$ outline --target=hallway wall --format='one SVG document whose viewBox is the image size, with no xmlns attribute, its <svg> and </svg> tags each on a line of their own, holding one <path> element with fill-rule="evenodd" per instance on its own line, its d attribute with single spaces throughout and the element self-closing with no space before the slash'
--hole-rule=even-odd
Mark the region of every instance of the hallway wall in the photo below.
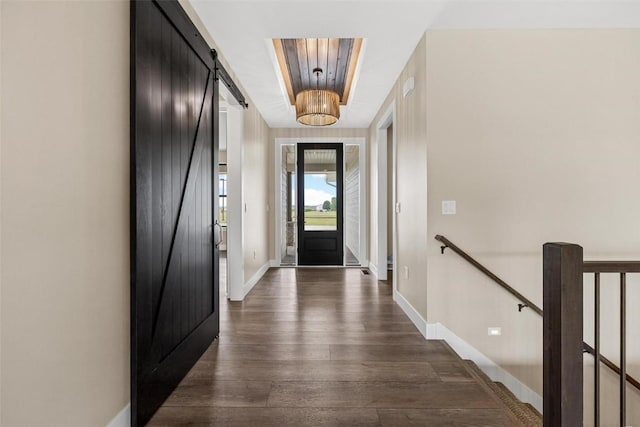
<svg viewBox="0 0 640 427">
<path fill-rule="evenodd" d="M 432 238 L 443 233 L 538 304 L 542 304 L 542 244 L 548 241 L 573 241 L 584 246 L 586 259 L 640 259 L 639 201 L 634 192 L 639 181 L 640 89 L 640 30 L 521 30 L 445 31 L 427 31 L 369 128 L 371 232 L 377 230 L 377 167 L 376 126 L 392 102 L 396 102 L 398 158 L 397 192 L 402 209 L 398 217 L 398 290 L 429 323 L 440 322 L 541 395 L 542 320 L 530 311 L 517 312 L 517 301 L 451 253 L 440 255 L 440 243 Z M 619 308 L 614 281 L 603 296 L 603 325 L 606 355 L 616 361 Z M 630 339 L 628 353 L 632 375 L 640 376 L 640 342 Z M 605 368 L 603 372 L 604 394 L 617 396 L 614 377 Z M 592 317 L 592 278 L 586 277 L 585 319 Z M 451 216 L 441 215 L 442 200 L 457 200 L 458 214 Z M 408 77 L 414 77 L 415 89 L 404 99 L 401 88 Z M 487 327 L 502 326 L 502 337 L 487 337 Z M 616 416 L 615 400 L 611 399 L 603 420 Z M 630 286 L 629 301 L 640 299 L 640 286 Z M 630 418 L 637 423 L 639 404 L 629 406 Z M 592 342 L 593 324 L 586 321 L 585 340 Z M 370 239 L 370 259 L 377 260 L 376 240 Z M 628 317 L 628 325 L 640 324 L 637 312 Z M 630 402 L 640 402 L 640 394 L 630 390 Z M 403 278 L 403 266 L 409 266 L 409 280 Z M 586 383 L 593 380 L 587 371 Z"/>
<path fill-rule="evenodd" d="M 269 262 L 270 240 L 270 212 L 275 210 L 269 190 L 269 182 L 268 178 L 272 163 L 268 161 L 269 145 L 269 129 L 261 115 L 254 106 L 250 104 L 249 109 L 244 112 L 244 162 L 243 166 L 244 200 L 246 207 L 244 222 L 244 260 L 245 282 L 258 272 L 264 266 Z"/>
<path fill-rule="evenodd" d="M 272 186 L 272 162 L 268 155 L 272 150 L 269 137 L 269 128 L 233 71 L 224 58 L 224 54 L 213 39 L 188 0 L 178 0 L 209 45 L 218 51 L 218 57 L 221 62 L 245 97 L 250 108 L 243 110 L 243 163 L 242 167 L 243 191 L 242 197 L 246 207 L 243 219 L 243 262 L 244 279 L 245 283 L 269 263 L 271 252 L 273 252 L 271 236 L 273 226 L 270 212 L 274 212 L 272 197 L 269 192 Z"/>
<path fill-rule="evenodd" d="M 0 236 L 0 265 L 0 373 L 0 424 L 10 426 L 99 426 L 107 424 L 129 403 L 129 2 L 22 2 L 0 1 L 2 62 L 1 66 L 0 167 Z M 268 130 L 258 111 L 252 106 L 245 113 L 245 142 L 249 150 L 247 180 L 265 185 L 248 186 L 245 193 L 246 202 L 260 204 L 263 210 L 254 218 L 250 213 L 244 221 L 248 228 L 247 248 L 256 248 L 256 260 L 251 250 L 244 272 L 247 278 L 268 261 L 268 249 L 266 161 Z M 190 14 L 188 2 L 183 4 Z"/>
<path fill-rule="evenodd" d="M 640 48 L 640 30 L 490 30 L 482 31 L 428 31 L 426 36 L 428 185 L 428 321 L 442 323 L 540 394 L 542 390 L 542 320 L 528 309 L 518 314 L 517 301 L 452 253 L 441 254 L 434 234 L 443 234 L 536 303 L 542 305 L 542 244 L 548 241 L 567 241 L 583 245 L 586 259 L 640 259 L 640 199 L 636 196 L 640 175 Z M 602 328 L 605 355 L 617 361 L 618 307 L 614 282 L 603 287 Z M 640 313 L 628 310 L 630 374 L 640 378 L 640 346 L 639 335 Z M 607 408 L 603 423 L 610 426 L 616 414 L 617 390 L 606 368 L 602 368 L 606 385 L 603 393 L 613 405 Z M 639 422 L 640 393 L 630 391 L 629 403 L 630 425 Z M 585 338 L 590 343 L 593 326 L 591 319 L 592 294 L 587 294 L 585 306 Z M 630 274 L 628 302 L 640 300 L 640 278 Z M 457 200 L 458 214 L 444 217 L 440 212 L 442 200 Z M 487 337 L 487 327 L 502 326 L 502 337 Z M 593 291 L 592 277 L 586 276 L 585 291 Z"/>
<path fill-rule="evenodd" d="M 398 267 L 398 290 L 419 313 L 426 319 L 427 311 L 427 290 L 425 280 L 427 273 L 426 253 L 427 249 L 427 200 L 425 196 L 427 192 L 427 157 L 425 113 L 426 109 L 426 61 L 425 40 L 423 36 L 369 128 L 370 178 L 370 227 L 371 233 L 369 257 L 375 263 L 378 251 L 376 240 L 374 236 L 378 227 L 377 206 L 378 194 L 388 189 L 377 189 L 377 124 L 395 100 L 397 122 L 392 124 L 396 129 L 397 159 L 397 180 L 396 184 L 397 200 L 401 205 L 401 211 L 397 216 L 397 229 L 398 253 L 394 254 Z M 409 77 L 414 77 L 415 87 L 407 97 L 403 97 L 403 85 Z M 404 277 L 404 267 L 409 268 L 409 278 Z"/>
<path fill-rule="evenodd" d="M 1 69 L 0 200 L 3 215 L 0 220 L 1 340 L 1 426 L 104 426 L 129 402 L 129 2 L 25 2 L 1 1 Z"/>
</svg>

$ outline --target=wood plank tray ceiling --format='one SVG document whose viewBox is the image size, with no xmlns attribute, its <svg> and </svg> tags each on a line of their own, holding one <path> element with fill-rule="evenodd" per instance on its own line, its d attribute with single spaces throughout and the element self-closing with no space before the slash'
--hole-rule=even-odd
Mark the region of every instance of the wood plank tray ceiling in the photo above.
<svg viewBox="0 0 640 427">
<path fill-rule="evenodd" d="M 291 105 L 295 105 L 295 98 L 298 93 L 307 89 L 329 89 L 339 94 L 341 105 L 346 105 L 349 97 L 362 43 L 362 38 L 315 38 L 313 39 L 273 39 L 275 51 Z M 316 68 L 320 68 L 324 71 L 318 77 L 312 72 Z"/>
</svg>

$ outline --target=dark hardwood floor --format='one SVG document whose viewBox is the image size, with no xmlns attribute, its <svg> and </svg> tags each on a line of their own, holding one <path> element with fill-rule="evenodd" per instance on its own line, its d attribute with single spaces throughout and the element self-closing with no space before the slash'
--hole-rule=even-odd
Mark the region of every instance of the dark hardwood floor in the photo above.
<svg viewBox="0 0 640 427">
<path fill-rule="evenodd" d="M 282 268 L 270 270 L 242 303 L 221 302 L 221 338 L 211 346 L 151 421 L 152 426 L 197 425 L 208 426 L 518 426 L 518 422 L 489 389 L 443 341 L 426 341 L 393 300 L 390 283 L 376 281 L 371 275 L 365 275 L 358 269 L 304 269 Z"/>
</svg>

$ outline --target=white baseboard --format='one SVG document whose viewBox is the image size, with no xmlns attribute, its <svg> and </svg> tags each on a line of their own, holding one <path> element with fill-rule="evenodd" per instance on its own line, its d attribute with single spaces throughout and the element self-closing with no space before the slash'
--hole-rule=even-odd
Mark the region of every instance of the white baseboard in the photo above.
<svg viewBox="0 0 640 427">
<path fill-rule="evenodd" d="M 406 299 L 401 293 L 394 289 L 393 294 L 393 300 L 398 304 L 413 323 L 421 334 L 427 339 L 427 322 L 419 313 Z"/>
<path fill-rule="evenodd" d="M 105 427 L 131 427 L 131 406 L 129 402 Z"/>
<path fill-rule="evenodd" d="M 377 268 L 373 263 L 369 262 L 368 267 L 368 268 L 371 272 L 377 279 L 378 276 L 378 272 Z"/>
<path fill-rule="evenodd" d="M 538 410 L 542 414 L 543 402 L 542 397 L 475 348 L 440 323 L 435 323 L 426 325 L 427 339 L 440 339 L 446 341 L 461 358 L 471 360 L 493 381 L 501 382 L 521 401 L 530 404 Z"/>
<path fill-rule="evenodd" d="M 242 298 L 243 300 L 246 296 L 253 288 L 268 270 L 271 266 L 271 260 L 269 260 L 244 284 L 243 289 L 243 293 Z"/>
<path fill-rule="evenodd" d="M 274 260 L 269 260 L 269 267 L 274 268 L 281 267 L 280 263 L 278 261 Z"/>
</svg>

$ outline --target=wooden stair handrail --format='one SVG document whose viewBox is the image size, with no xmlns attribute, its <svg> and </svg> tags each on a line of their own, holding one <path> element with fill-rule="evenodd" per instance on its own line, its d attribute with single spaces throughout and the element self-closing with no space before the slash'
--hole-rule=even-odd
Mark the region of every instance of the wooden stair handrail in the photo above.
<svg viewBox="0 0 640 427">
<path fill-rule="evenodd" d="M 518 299 L 526 306 L 541 316 L 543 316 L 543 310 L 497 276 L 445 237 L 437 234 L 434 238 L 442 243 L 441 251 L 443 254 L 445 249 L 449 248 Z M 630 261 L 584 261 L 584 272 L 618 273 L 622 272 L 635 273 L 640 273 L 640 262 Z M 600 359 L 603 364 L 620 376 L 621 369 L 614 363 L 600 353 Z M 626 374 L 626 381 L 640 391 L 640 382 L 629 374 Z M 585 352 L 595 357 L 595 350 L 588 344 L 583 342 Z"/>
<path fill-rule="evenodd" d="M 443 243 L 445 245 L 441 247 L 442 253 L 444 253 L 444 249 L 449 248 L 495 282 L 522 302 L 526 306 L 541 316 L 543 313 L 542 309 L 535 304 L 489 270 L 445 237 L 441 235 L 436 235 L 435 239 Z"/>
</svg>

